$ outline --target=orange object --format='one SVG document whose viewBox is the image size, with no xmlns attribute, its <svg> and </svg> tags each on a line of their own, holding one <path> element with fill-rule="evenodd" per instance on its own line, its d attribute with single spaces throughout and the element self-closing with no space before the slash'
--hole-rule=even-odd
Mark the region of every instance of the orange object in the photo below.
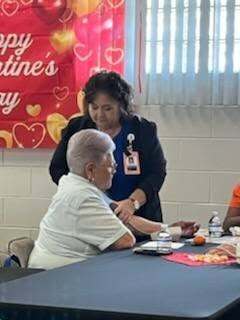
<svg viewBox="0 0 240 320">
<path fill-rule="evenodd" d="M 196 245 L 200 245 L 198 246 L 203 245 L 206 243 L 206 240 L 204 236 L 198 235 L 193 239 L 193 244 Z"/>
<path fill-rule="evenodd" d="M 235 208 L 240 208 L 240 184 L 239 184 L 235 186 L 233 190 L 232 198 L 230 202 L 229 206 Z"/>
</svg>

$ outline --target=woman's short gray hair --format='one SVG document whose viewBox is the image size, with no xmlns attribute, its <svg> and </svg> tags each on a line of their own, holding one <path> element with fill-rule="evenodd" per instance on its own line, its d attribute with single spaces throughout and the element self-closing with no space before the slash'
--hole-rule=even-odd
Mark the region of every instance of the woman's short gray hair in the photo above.
<svg viewBox="0 0 240 320">
<path fill-rule="evenodd" d="M 93 163 L 99 164 L 102 160 L 105 154 L 113 152 L 115 149 L 115 145 L 110 136 L 103 132 L 93 129 L 85 129 L 78 132 L 73 135 L 70 139 L 68 143 L 67 152 L 67 162 L 70 172 L 75 173 L 81 175 L 83 174 L 85 165 L 90 162 L 95 162 Z"/>
</svg>

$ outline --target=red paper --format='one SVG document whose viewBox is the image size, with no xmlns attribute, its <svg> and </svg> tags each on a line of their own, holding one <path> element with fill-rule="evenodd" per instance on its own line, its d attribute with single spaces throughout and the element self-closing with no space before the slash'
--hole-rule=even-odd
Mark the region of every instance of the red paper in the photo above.
<svg viewBox="0 0 240 320">
<path fill-rule="evenodd" d="M 196 255 L 194 253 L 180 252 L 174 252 L 173 254 L 163 257 L 166 260 L 178 263 L 183 264 L 190 266 L 198 266 L 217 265 L 228 265 L 236 262 L 236 259 L 230 258 L 229 259 L 229 260 L 225 262 L 215 263 L 199 262 L 191 260 L 192 259 L 188 256 L 192 256 Z"/>
<path fill-rule="evenodd" d="M 122 73 L 124 58 L 124 0 L 0 0 L 0 148 L 44 148 L 55 147 L 60 139 L 61 131 L 67 124 L 70 118 L 81 113 L 77 104 L 77 93 L 83 86 L 89 76 L 103 69 L 112 70 Z"/>
</svg>

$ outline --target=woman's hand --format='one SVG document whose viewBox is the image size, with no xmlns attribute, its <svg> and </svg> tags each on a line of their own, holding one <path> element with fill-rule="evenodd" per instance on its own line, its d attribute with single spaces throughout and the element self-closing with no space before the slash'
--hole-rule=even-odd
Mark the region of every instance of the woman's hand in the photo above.
<svg viewBox="0 0 240 320">
<path fill-rule="evenodd" d="M 193 236 L 199 229 L 200 225 L 195 222 L 187 221 L 180 221 L 170 225 L 173 226 L 180 226 L 182 230 L 182 237 L 189 238 Z"/>
<path fill-rule="evenodd" d="M 118 202 L 114 202 L 117 204 L 117 208 L 114 211 L 117 216 L 121 219 L 123 223 L 127 223 L 130 219 L 134 213 L 135 211 L 134 205 L 132 201 L 130 199 L 126 199 Z"/>
</svg>

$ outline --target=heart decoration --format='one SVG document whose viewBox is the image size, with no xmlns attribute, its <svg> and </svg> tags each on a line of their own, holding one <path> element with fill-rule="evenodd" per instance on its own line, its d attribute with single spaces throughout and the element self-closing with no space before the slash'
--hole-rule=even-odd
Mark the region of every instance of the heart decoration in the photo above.
<svg viewBox="0 0 240 320">
<path fill-rule="evenodd" d="M 32 0 L 21 0 L 22 4 L 24 5 L 28 5 L 32 3 L 34 1 Z"/>
<path fill-rule="evenodd" d="M 62 101 L 66 99 L 69 95 L 69 88 L 67 87 L 60 87 L 56 86 L 58 87 L 54 87 L 53 91 L 54 95 L 57 99 L 57 100 Z"/>
<path fill-rule="evenodd" d="M 74 14 L 72 10 L 73 9 L 67 8 L 66 8 L 65 12 L 63 14 L 59 19 L 59 20 L 61 23 L 65 23 L 69 21 L 73 18 L 73 14 Z"/>
<path fill-rule="evenodd" d="M 61 139 L 61 135 L 62 131 L 67 125 L 68 124 L 68 120 L 62 115 L 58 113 L 52 113 L 54 114 L 50 114 L 47 118 L 46 123 L 47 130 L 50 136 L 54 142 L 58 144 Z"/>
<path fill-rule="evenodd" d="M 4 147 L 8 148 L 12 148 L 13 142 L 12 134 L 10 132 L 3 130 L 1 130 L 0 133 L 0 142 L 2 138 L 5 144 Z"/>
<path fill-rule="evenodd" d="M 110 47 L 105 50 L 104 56 L 107 62 L 112 65 L 116 65 L 121 62 L 124 56 L 124 52 L 123 49 L 119 48 L 116 48 Z"/>
<path fill-rule="evenodd" d="M 68 5 L 77 16 L 80 17 L 91 14 L 93 12 L 98 8 L 102 1 L 103 0 L 68 0 Z"/>
<path fill-rule="evenodd" d="M 113 8 L 115 9 L 118 8 L 124 4 L 125 0 L 107 0 L 109 5 Z"/>
<path fill-rule="evenodd" d="M 33 9 L 36 14 L 41 20 L 47 24 L 52 24 L 57 22 L 59 18 L 61 18 L 65 12 L 67 8 L 67 4 L 66 0 L 33 0 Z"/>
<path fill-rule="evenodd" d="M 82 62 L 86 61 L 92 56 L 93 52 L 93 50 L 88 50 L 86 46 L 84 44 L 80 43 L 79 43 L 74 46 L 74 53 L 77 58 Z"/>
<path fill-rule="evenodd" d="M 50 40 L 51 44 L 56 51 L 60 54 L 67 51 L 67 50 L 71 49 L 76 42 L 76 36 L 74 31 L 72 30 L 57 30 L 51 35 Z"/>
<path fill-rule="evenodd" d="M 4 0 L 1 4 L 1 9 L 4 14 L 9 17 L 10 17 L 14 16 L 17 12 L 19 8 L 19 2 L 18 4 L 17 0 Z"/>
<path fill-rule="evenodd" d="M 35 117 L 39 115 L 41 111 L 41 105 L 39 104 L 32 105 L 30 104 L 26 106 L 26 110 L 29 115 L 33 117 Z"/>
<path fill-rule="evenodd" d="M 18 123 L 13 126 L 12 133 L 14 139 L 17 144 L 20 148 L 33 148 L 33 149 L 37 148 L 41 144 L 44 139 L 46 134 L 46 130 L 44 125 L 40 123 L 35 123 L 29 126 L 24 123 Z"/>
</svg>

